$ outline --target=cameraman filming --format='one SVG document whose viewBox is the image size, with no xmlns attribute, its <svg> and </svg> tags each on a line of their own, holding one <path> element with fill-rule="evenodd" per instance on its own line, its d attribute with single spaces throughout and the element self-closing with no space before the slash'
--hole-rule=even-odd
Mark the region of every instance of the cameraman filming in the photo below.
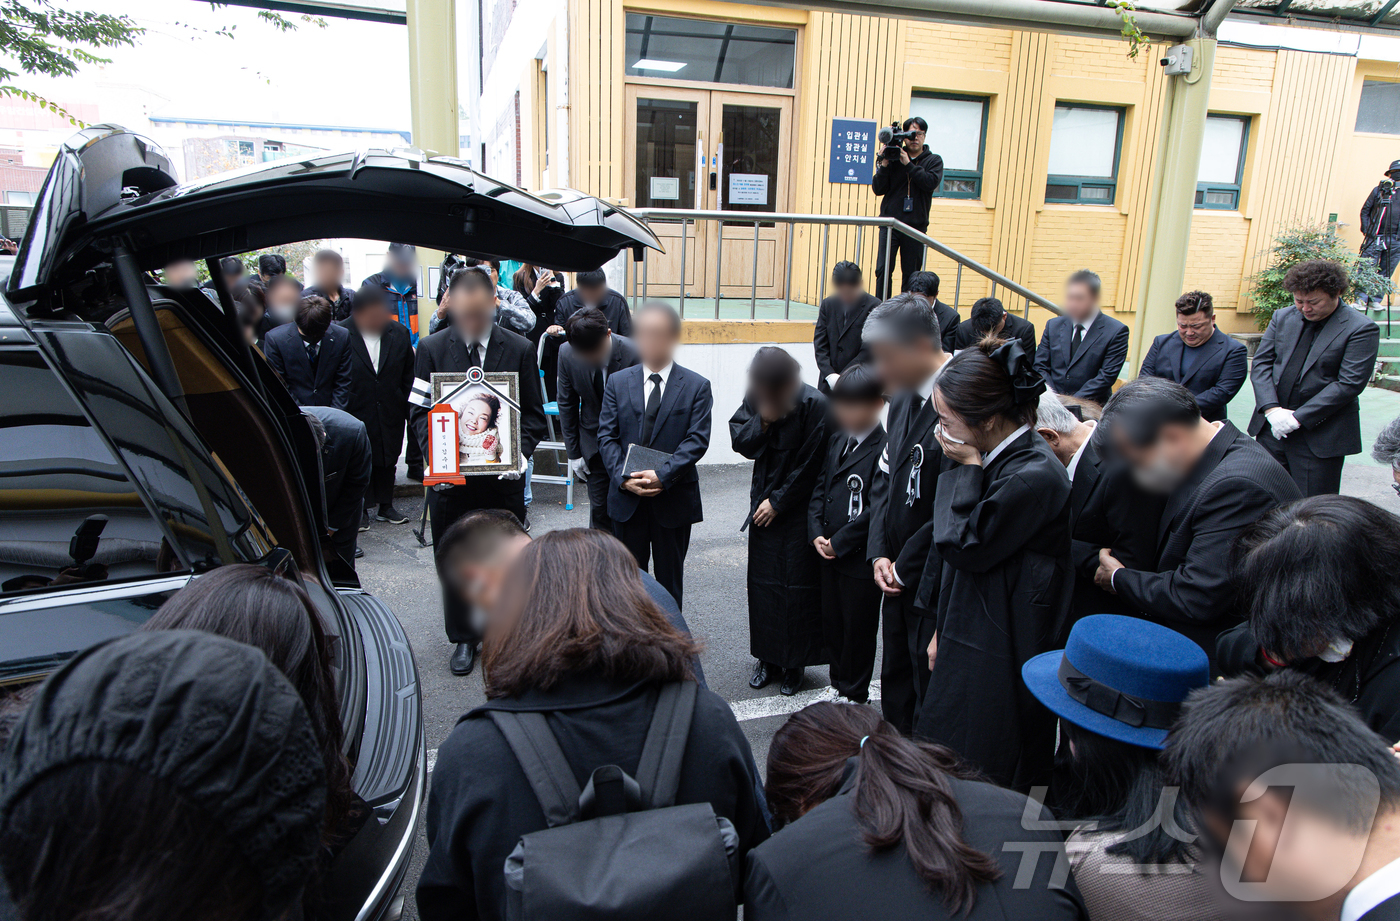
<svg viewBox="0 0 1400 921">
<path fill-rule="evenodd" d="M 941 185 L 944 169 L 941 156 L 931 152 L 924 143 L 928 125 L 922 117 L 913 116 L 903 121 L 902 130 L 905 134 L 897 149 L 897 158 L 892 144 L 883 149 L 871 184 L 874 193 L 883 197 L 879 212 L 881 217 L 891 217 L 920 231 L 927 231 L 932 195 Z M 893 260 L 898 257 L 902 271 L 901 291 L 907 291 L 912 275 L 923 268 L 923 244 L 900 233 L 889 246 L 891 265 L 887 273 L 885 262 L 888 229 L 881 229 L 876 269 L 878 297 L 889 298 L 888 280 L 893 270 Z"/>
<path fill-rule="evenodd" d="M 1381 275 L 1390 279 L 1400 261 L 1400 201 L 1395 200 L 1395 188 L 1400 179 L 1400 159 L 1391 163 L 1385 177 L 1370 194 L 1363 205 L 1360 215 L 1360 223 L 1364 238 L 1360 253 L 1375 263 Z"/>
</svg>

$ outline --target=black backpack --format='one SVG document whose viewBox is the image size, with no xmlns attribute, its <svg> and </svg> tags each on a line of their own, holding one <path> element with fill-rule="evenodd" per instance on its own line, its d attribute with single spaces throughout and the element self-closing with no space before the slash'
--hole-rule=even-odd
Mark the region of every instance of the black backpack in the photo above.
<svg viewBox="0 0 1400 921">
<path fill-rule="evenodd" d="M 695 682 L 678 682 L 662 686 L 634 779 L 613 764 L 596 768 L 582 791 L 542 713 L 491 711 L 489 715 L 504 736 L 528 778 L 550 827 L 524 835 L 505 862 L 506 921 L 629 921 L 665 917 L 674 921 L 734 921 L 738 834 L 728 819 L 716 815 L 710 804 L 673 805 L 697 695 Z"/>
</svg>

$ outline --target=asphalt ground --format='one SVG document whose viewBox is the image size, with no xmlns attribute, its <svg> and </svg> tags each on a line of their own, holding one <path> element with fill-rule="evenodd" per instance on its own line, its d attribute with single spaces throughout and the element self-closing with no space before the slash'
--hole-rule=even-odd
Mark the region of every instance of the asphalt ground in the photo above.
<svg viewBox="0 0 1400 921">
<path fill-rule="evenodd" d="M 746 572 L 747 540 L 738 529 L 748 511 L 749 465 L 699 467 L 706 520 L 694 527 L 686 569 L 685 615 L 694 635 L 703 642 L 702 664 L 709 686 L 732 704 L 761 768 L 766 762 L 769 741 L 788 713 L 829 694 L 825 667 L 808 668 L 802 690 L 793 699 L 779 696 L 776 683 L 757 693 L 747 686 L 752 664 L 748 651 Z M 400 618 L 412 644 L 420 674 L 427 746 L 431 766 L 438 746 L 462 715 L 485 700 L 480 669 L 464 679 L 451 675 L 447 662 L 452 649 L 443 632 L 439 590 L 434 573 L 431 547 L 420 547 L 412 533 L 421 510 L 421 498 L 402 496 L 395 502 L 413 522 L 397 526 L 377 521 L 358 537 L 366 555 L 358 563 L 363 586 L 384 600 Z M 574 510 L 564 509 L 564 486 L 536 484 L 529 518 L 534 536 L 560 528 L 588 526 L 587 493 L 577 489 Z M 1349 460 L 1344 472 L 1343 492 L 1368 499 L 1385 508 L 1400 511 L 1400 501 L 1390 489 L 1390 471 L 1360 456 Z M 406 897 L 404 919 L 417 919 L 413 894 L 427 851 L 424 823 L 420 821 L 417 844 L 403 893 Z M 1367 407 L 1388 413 L 1386 420 L 1400 412 L 1400 394 L 1367 392 L 1385 407 Z"/>
</svg>

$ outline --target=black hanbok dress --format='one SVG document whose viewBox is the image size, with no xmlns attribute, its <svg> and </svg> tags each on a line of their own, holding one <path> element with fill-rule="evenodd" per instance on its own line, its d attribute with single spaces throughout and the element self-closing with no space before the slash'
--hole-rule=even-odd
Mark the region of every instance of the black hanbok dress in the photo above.
<svg viewBox="0 0 1400 921">
<path fill-rule="evenodd" d="M 825 663 L 821 614 L 820 559 L 807 536 L 807 509 L 823 463 L 828 426 L 826 398 L 810 385 L 803 384 L 793 411 L 764 429 L 756 406 L 747 398 L 729 421 L 734 451 L 753 460 L 750 511 L 743 525 L 749 535 L 747 582 L 751 652 L 755 658 L 785 669 Z M 777 513 L 771 524 L 761 527 L 752 524 L 753 513 L 766 498 Z"/>
<path fill-rule="evenodd" d="M 934 552 L 944 563 L 937 619 L 937 655 L 915 734 L 950 747 L 997 784 L 1026 793 L 1033 785 L 1048 784 L 1053 766 L 1056 718 L 1028 692 L 1021 678 L 1021 665 L 1033 656 L 1051 649 L 1070 608 L 1074 585 L 1068 517 L 1071 486 L 1064 467 L 1038 433 L 1029 427 L 1015 438 L 985 466 L 959 465 L 940 474 L 934 509 Z"/>
</svg>

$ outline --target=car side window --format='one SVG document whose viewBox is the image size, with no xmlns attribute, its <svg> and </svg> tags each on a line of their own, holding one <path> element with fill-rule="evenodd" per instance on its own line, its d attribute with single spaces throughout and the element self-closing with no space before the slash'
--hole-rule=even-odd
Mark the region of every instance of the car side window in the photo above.
<svg viewBox="0 0 1400 921">
<path fill-rule="evenodd" d="M 6 393 L 6 408 L 0 419 L 0 596 L 55 587 L 108 582 L 188 570 L 186 562 L 166 542 L 161 524 L 152 516 L 123 467 L 40 354 L 32 350 L 0 350 L 0 392 Z"/>
</svg>

